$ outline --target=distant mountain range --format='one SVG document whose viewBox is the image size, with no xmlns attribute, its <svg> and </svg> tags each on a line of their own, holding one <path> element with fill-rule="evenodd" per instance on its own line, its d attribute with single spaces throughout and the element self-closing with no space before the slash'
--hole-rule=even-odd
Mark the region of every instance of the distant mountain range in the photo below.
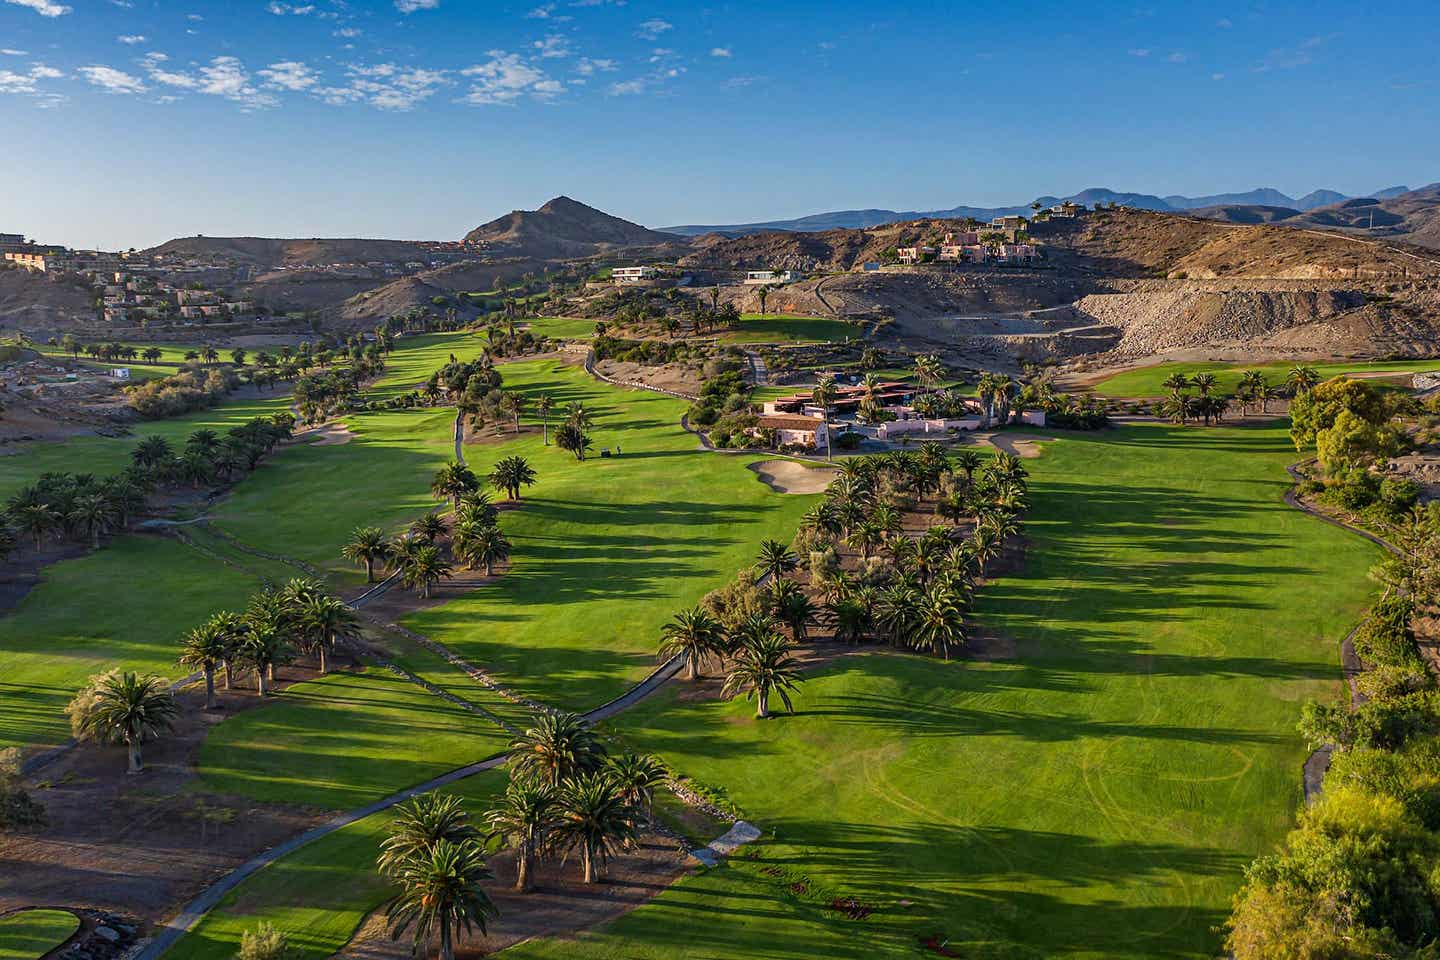
<svg viewBox="0 0 1440 960">
<path fill-rule="evenodd" d="M 928 211 L 899 211 L 872 209 L 825 212 L 795 219 L 731 225 L 685 225 L 657 228 L 658 232 L 688 236 L 718 233 L 735 236 L 768 231 L 816 232 L 834 229 L 859 229 L 918 219 L 963 219 L 968 217 L 987 221 L 999 216 L 1031 213 L 1031 203 L 995 208 L 964 206 Z M 1122 205 L 1165 212 L 1180 212 L 1218 207 L 1257 206 L 1281 208 L 1303 212 L 1333 205 L 1356 198 L 1331 190 L 1315 190 L 1297 199 L 1272 188 L 1260 188 L 1246 192 L 1190 197 L 1175 195 L 1164 197 L 1146 194 L 1119 192 L 1104 188 L 1091 188 L 1065 197 L 1043 196 L 1033 201 L 1045 206 L 1052 206 L 1067 200 L 1089 206 L 1114 202 Z M 1389 199 L 1411 192 L 1407 186 L 1394 186 L 1365 195 L 1364 199 Z"/>
</svg>

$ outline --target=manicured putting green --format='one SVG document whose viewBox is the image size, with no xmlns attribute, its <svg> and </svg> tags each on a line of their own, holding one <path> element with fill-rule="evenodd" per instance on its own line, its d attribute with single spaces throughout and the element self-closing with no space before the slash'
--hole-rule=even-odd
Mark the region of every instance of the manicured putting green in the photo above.
<svg viewBox="0 0 1440 960">
<path fill-rule="evenodd" d="M 1111 397 L 1144 397 L 1161 396 L 1168 392 L 1162 383 L 1169 377 L 1177 373 L 1187 376 L 1203 373 L 1213 374 L 1217 381 L 1216 390 L 1228 393 L 1235 391 L 1243 374 L 1251 370 L 1258 370 L 1264 374 L 1272 387 L 1281 387 L 1295 362 L 1253 365 L 1244 365 L 1221 363 L 1166 363 L 1121 372 L 1093 386 L 1094 392 Z M 1353 374 L 1374 374 L 1393 373 L 1398 376 L 1440 370 L 1440 359 L 1322 363 L 1302 364 L 1313 367 L 1322 378 Z"/>
<path fill-rule="evenodd" d="M 25 910 L 0 918 L 0 960 L 35 960 L 66 941 L 79 929 L 80 921 L 76 915 L 67 911 L 55 910 Z"/>
</svg>

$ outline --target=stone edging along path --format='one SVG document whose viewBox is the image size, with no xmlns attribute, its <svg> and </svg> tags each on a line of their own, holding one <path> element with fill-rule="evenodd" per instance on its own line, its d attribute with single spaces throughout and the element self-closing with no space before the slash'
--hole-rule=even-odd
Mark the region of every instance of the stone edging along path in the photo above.
<svg viewBox="0 0 1440 960">
<path fill-rule="evenodd" d="M 329 821 L 288 840 L 254 857 L 218 880 L 183 907 L 131 960 L 157 960 L 188 932 L 232 890 L 261 869 L 311 843 L 369 816 L 425 793 L 437 790 L 479 773 L 499 767 L 508 757 L 508 752 L 502 752 L 448 772 L 361 808 L 341 814 Z M 584 720 L 593 724 L 620 713 L 647 697 L 675 676 L 683 666 L 683 658 L 678 656 L 667 661 L 624 694 L 582 715 Z"/>
<path fill-rule="evenodd" d="M 1312 458 L 1285 467 L 1293 482 L 1282 498 L 1287 505 L 1327 523 L 1358 535 L 1392 554 L 1399 555 L 1399 549 L 1374 533 L 1324 513 L 1303 503 L 1298 496 L 1298 486 L 1304 479 L 1298 469 L 1303 465 L 1314 462 Z M 1343 676 L 1350 692 L 1350 701 L 1352 710 L 1364 700 L 1356 687 L 1356 679 L 1365 669 L 1353 646 L 1353 638 L 1369 618 L 1363 618 L 1347 634 L 1341 642 L 1340 649 Z M 1329 745 L 1313 751 L 1303 765 L 1303 783 L 1304 801 L 1308 805 L 1318 798 L 1322 790 L 1324 776 L 1328 770 L 1333 750 Z"/>
</svg>

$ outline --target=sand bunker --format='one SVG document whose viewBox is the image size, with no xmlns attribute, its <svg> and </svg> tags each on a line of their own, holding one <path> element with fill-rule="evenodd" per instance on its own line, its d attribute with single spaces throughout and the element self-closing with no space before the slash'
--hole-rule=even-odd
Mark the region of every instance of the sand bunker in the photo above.
<svg viewBox="0 0 1440 960">
<path fill-rule="evenodd" d="M 839 472 L 830 468 L 811 468 L 795 461 L 781 460 L 771 460 L 748 465 L 749 469 L 756 473 L 760 481 L 770 486 L 772 490 L 784 494 L 811 494 L 823 492 Z"/>
<path fill-rule="evenodd" d="M 350 442 L 354 435 L 343 422 L 332 422 L 307 432 L 304 436 L 312 445 L 340 445 Z"/>
<path fill-rule="evenodd" d="M 1037 458 L 1041 453 L 1040 443 L 1053 442 L 1057 438 L 1015 433 L 980 434 L 976 438 L 977 442 L 985 443 L 998 450 L 1026 459 Z"/>
</svg>

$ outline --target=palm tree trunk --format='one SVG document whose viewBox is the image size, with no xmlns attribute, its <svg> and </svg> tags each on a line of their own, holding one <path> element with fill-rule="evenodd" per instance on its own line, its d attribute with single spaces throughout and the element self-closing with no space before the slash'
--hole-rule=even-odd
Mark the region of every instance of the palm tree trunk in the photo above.
<svg viewBox="0 0 1440 960">
<path fill-rule="evenodd" d="M 323 641 L 318 645 L 319 663 L 319 670 L 322 675 L 328 673 L 327 647 L 327 643 Z"/>
<path fill-rule="evenodd" d="M 128 774 L 136 774 L 142 772 L 143 768 L 140 745 L 138 741 L 127 743 L 128 751 Z"/>
<path fill-rule="evenodd" d="M 224 680 L 225 688 L 228 692 L 232 688 L 233 678 L 233 666 L 231 660 L 227 659 L 223 661 L 224 675 Z"/>
<path fill-rule="evenodd" d="M 257 688 L 257 692 L 259 696 L 263 697 L 267 694 L 267 690 L 265 672 L 263 668 L 257 666 L 256 670 Z"/>
<path fill-rule="evenodd" d="M 367 583 L 374 583 L 374 558 L 367 558 L 366 561 L 367 579 Z"/>
<path fill-rule="evenodd" d="M 531 852 L 529 842 L 521 843 L 520 851 L 517 860 L 517 872 L 516 891 L 523 893 L 530 892 Z"/>
<path fill-rule="evenodd" d="M 268 679 L 272 682 L 274 682 L 276 678 L 276 665 L 272 660 L 267 666 L 267 673 Z"/>
<path fill-rule="evenodd" d="M 587 842 L 582 846 L 583 864 L 583 882 L 587 884 L 592 884 L 596 881 L 594 863 L 590 844 Z"/>
<path fill-rule="evenodd" d="M 769 718 L 768 700 L 769 690 L 765 687 L 761 687 L 757 692 L 757 717 L 762 719 Z"/>
<path fill-rule="evenodd" d="M 204 674 L 206 689 L 206 710 L 214 710 L 216 707 L 215 694 L 214 671 L 213 665 L 207 664 L 204 669 Z"/>
<path fill-rule="evenodd" d="M 439 960 L 454 960 L 454 948 L 452 932 L 450 922 L 446 919 L 442 919 L 440 925 L 440 955 Z"/>
</svg>

